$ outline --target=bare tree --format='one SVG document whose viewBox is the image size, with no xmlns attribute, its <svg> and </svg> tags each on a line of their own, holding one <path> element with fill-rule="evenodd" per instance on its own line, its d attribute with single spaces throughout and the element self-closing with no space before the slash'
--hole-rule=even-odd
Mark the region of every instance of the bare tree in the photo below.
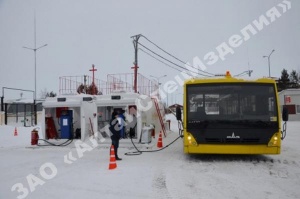
<svg viewBox="0 0 300 199">
<path fill-rule="evenodd" d="M 41 99 L 45 99 L 47 96 L 48 91 L 47 90 L 45 87 L 44 89 L 40 91 L 40 97 Z"/>
<path fill-rule="evenodd" d="M 47 97 L 56 97 L 58 95 L 52 91 L 49 93 L 47 93 Z"/>
</svg>

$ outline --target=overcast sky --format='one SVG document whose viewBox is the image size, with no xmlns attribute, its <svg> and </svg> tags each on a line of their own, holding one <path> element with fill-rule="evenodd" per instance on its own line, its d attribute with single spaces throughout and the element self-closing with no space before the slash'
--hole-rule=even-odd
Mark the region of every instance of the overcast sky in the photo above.
<svg viewBox="0 0 300 199">
<path fill-rule="evenodd" d="M 224 61 L 219 59 L 216 63 L 207 66 L 206 71 L 210 73 L 223 73 L 228 69 L 233 74 L 237 74 L 249 69 L 253 70 L 252 77 L 268 76 L 268 60 L 261 57 L 269 54 L 275 48 L 275 52 L 271 56 L 271 76 L 279 77 L 283 68 L 289 71 L 295 70 L 300 71 L 299 55 L 300 49 L 300 1 L 291 0 L 291 8 L 284 13 L 282 8 L 278 6 L 281 0 L 188 0 L 143 1 L 133 0 L 121 1 L 81 0 L 0 0 L 0 87 L 10 87 L 34 90 L 34 52 L 23 48 L 23 46 L 34 48 L 34 10 L 36 14 L 36 47 L 49 44 L 37 51 L 37 95 L 44 89 L 58 93 L 60 76 L 91 75 L 89 70 L 94 63 L 97 69 L 96 77 L 106 81 L 106 74 L 117 73 L 130 73 L 134 59 L 134 51 L 131 36 L 138 34 L 142 34 L 169 52 L 186 62 L 193 63 L 193 58 L 198 57 L 203 61 L 205 55 L 212 51 L 217 53 L 216 47 L 225 41 L 228 45 L 228 39 L 235 34 L 241 35 L 241 30 L 262 15 L 275 6 L 282 15 L 265 27 L 255 35 L 250 35 L 250 39 L 242 43 L 239 47 L 233 48 L 234 52 L 226 55 Z M 151 75 L 155 76 L 168 75 L 161 79 L 163 83 L 174 78 L 179 72 L 155 60 L 143 52 L 139 52 L 139 72 L 147 77 Z M 167 58 L 172 59 L 142 38 L 139 41 Z M 178 94 L 182 93 L 181 89 Z"/>
</svg>

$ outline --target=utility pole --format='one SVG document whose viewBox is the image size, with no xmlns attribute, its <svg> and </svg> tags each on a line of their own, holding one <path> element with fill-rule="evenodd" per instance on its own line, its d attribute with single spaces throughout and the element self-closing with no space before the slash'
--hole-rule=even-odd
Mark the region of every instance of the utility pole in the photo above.
<svg viewBox="0 0 300 199">
<path fill-rule="evenodd" d="M 253 70 L 248 70 L 248 74 L 250 78 L 251 76 L 251 72 L 252 74 Z"/>
<path fill-rule="evenodd" d="M 37 96 L 36 98 L 37 92 L 37 62 L 36 53 L 38 49 L 39 51 L 39 49 L 44 47 L 48 45 L 46 44 L 45 44 L 37 48 L 36 45 L 36 16 L 34 11 L 34 48 L 24 47 L 26 46 L 22 47 L 29 50 L 32 50 L 34 53 L 34 88 L 35 86 L 34 93 L 34 113 L 35 121 L 35 125 L 37 125 L 37 111 L 36 102 Z"/>
<path fill-rule="evenodd" d="M 133 69 L 134 69 L 134 92 L 137 93 L 137 72 L 139 67 L 138 66 L 138 42 L 139 38 L 143 35 L 140 34 L 136 35 L 135 35 L 130 38 L 133 38 L 133 42 L 135 53 L 135 55 L 134 66 L 130 68 Z"/>
<path fill-rule="evenodd" d="M 263 58 L 268 58 L 268 62 L 269 74 L 269 79 L 271 77 L 270 66 L 270 57 L 275 50 L 273 49 L 269 55 L 267 56 L 263 56 Z"/>
<path fill-rule="evenodd" d="M 94 72 L 98 70 L 94 68 L 96 67 L 94 65 L 93 63 L 92 67 L 93 68 L 88 71 L 92 71 L 92 75 L 93 73 L 92 78 L 93 78 L 92 83 L 92 94 L 95 95 L 95 85 L 96 87 L 95 83 L 95 79 Z"/>
<path fill-rule="evenodd" d="M 36 45 L 36 17 L 34 12 L 34 48 L 24 47 L 26 46 L 22 47 L 29 50 L 33 50 L 34 52 L 34 83 L 35 87 L 34 92 L 35 90 L 34 96 L 34 100 L 36 100 L 37 88 L 36 90 L 37 86 L 37 63 L 36 59 L 37 61 L 36 51 L 48 45 L 46 44 L 45 44 L 37 48 Z"/>
<path fill-rule="evenodd" d="M 84 93 L 87 94 L 87 89 L 85 88 L 87 88 L 86 84 L 87 80 L 87 75 L 84 75 Z"/>
</svg>

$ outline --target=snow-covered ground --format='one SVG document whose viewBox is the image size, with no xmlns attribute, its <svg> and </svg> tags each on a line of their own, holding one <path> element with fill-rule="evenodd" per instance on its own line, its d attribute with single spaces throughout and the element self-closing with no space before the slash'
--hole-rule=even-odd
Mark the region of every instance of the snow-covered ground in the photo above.
<svg viewBox="0 0 300 199">
<path fill-rule="evenodd" d="M 282 142 L 282 154 L 270 156 L 187 155 L 183 154 L 182 143 L 181 139 L 160 152 L 149 153 L 133 156 L 127 156 L 123 154 L 135 149 L 125 140 L 121 140 L 119 152 L 123 160 L 117 162 L 117 168 L 109 171 L 109 149 L 107 144 L 99 145 L 95 148 L 91 142 L 80 145 L 80 149 L 75 147 L 75 143 L 65 147 L 30 147 L 31 128 L 18 127 L 18 136 L 14 136 L 14 126 L 0 126 L 0 153 L 1 157 L 0 170 L 0 199 L 17 198 L 69 198 L 115 198 L 129 199 L 136 198 L 185 198 L 214 198 L 234 198 L 238 199 L 247 198 L 268 198 L 272 199 L 293 198 L 300 198 L 300 144 L 300 122 L 288 122 L 286 139 Z M 171 128 L 174 132 L 169 133 L 167 138 L 163 138 L 163 146 L 167 145 L 178 136 L 177 123 L 172 115 L 171 120 Z M 152 149 L 156 149 L 157 140 L 153 140 Z"/>
</svg>

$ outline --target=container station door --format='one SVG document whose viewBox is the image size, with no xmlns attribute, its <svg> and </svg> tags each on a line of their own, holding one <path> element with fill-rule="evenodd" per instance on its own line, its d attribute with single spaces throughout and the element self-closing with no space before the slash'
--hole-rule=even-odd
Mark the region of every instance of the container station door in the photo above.
<svg viewBox="0 0 300 199">
<path fill-rule="evenodd" d="M 73 137 L 73 111 L 71 110 L 64 110 L 61 112 L 60 121 L 61 135 L 61 139 L 72 139 Z"/>
</svg>

